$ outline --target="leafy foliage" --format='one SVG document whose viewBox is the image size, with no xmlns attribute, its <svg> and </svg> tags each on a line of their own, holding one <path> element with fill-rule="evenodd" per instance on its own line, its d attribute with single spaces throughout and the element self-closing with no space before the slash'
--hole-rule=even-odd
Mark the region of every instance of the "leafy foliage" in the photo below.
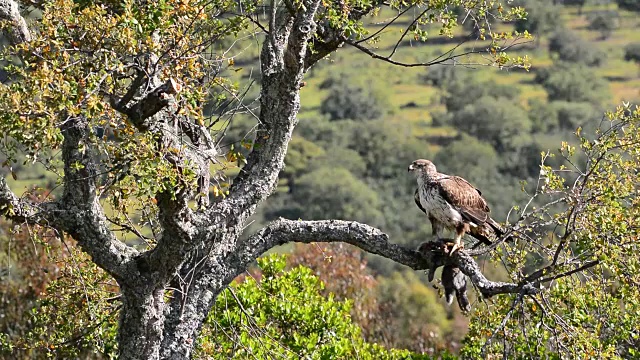
<svg viewBox="0 0 640 360">
<path fill-rule="evenodd" d="M 247 22 L 243 16 L 220 17 L 237 4 L 226 1 L 201 2 L 175 4 L 161 0 L 141 3 L 131 1 L 105 6 L 88 2 L 77 3 L 69 0 L 56 0 L 43 3 L 42 19 L 35 37 L 29 42 L 5 48 L 4 57 L 11 62 L 5 69 L 12 81 L 0 87 L 0 132 L 6 135 L 0 143 L 3 153 L 8 154 L 8 162 L 14 161 L 18 150 L 25 150 L 29 162 L 42 161 L 49 171 L 59 172 L 60 159 L 54 157 L 62 142 L 61 124 L 71 119 L 82 118 L 96 131 L 90 139 L 92 145 L 100 148 L 103 171 L 107 172 L 109 187 L 105 189 L 113 208 L 120 216 L 119 222 L 124 222 L 126 213 L 132 209 L 146 208 L 156 193 L 165 189 L 194 186 L 195 177 L 189 166 L 180 171 L 169 160 L 179 149 L 158 144 L 152 132 L 140 132 L 114 104 L 115 99 L 130 98 L 129 86 L 141 80 L 142 69 L 154 60 L 154 76 L 173 80 L 181 89 L 176 105 L 189 123 L 200 124 L 206 121 L 198 104 L 205 102 L 207 94 L 201 84 L 212 62 L 221 62 L 209 56 L 202 56 L 212 43 L 227 36 L 233 37 L 246 28 Z M 214 87 L 229 82 L 221 77 L 208 81 L 207 86 Z M 158 43 L 157 38 L 171 38 L 177 41 Z M 256 4 L 249 2 L 241 6 L 250 11 Z M 155 60 L 148 54 L 165 54 Z"/>
<path fill-rule="evenodd" d="M 115 339 L 118 318 L 117 285 L 84 254 L 72 244 L 63 245 L 49 234 L 45 237 L 24 238 L 20 235 L 14 239 L 19 241 L 13 244 L 2 238 L 2 245 L 26 245 L 24 241 L 37 240 L 35 247 L 24 246 L 17 257 L 11 260 L 13 267 L 19 272 L 28 271 L 32 274 L 39 273 L 39 277 L 29 277 L 40 283 L 31 282 L 30 288 L 18 290 L 10 285 L 24 286 L 25 282 L 4 282 L 3 301 L 12 301 L 13 307 L 3 306 L 2 328 L 8 338 L 0 339 L 0 354 L 33 358 L 55 357 L 62 358 L 116 358 L 117 346 Z M 53 239 L 49 244 L 43 239 Z"/>
<path fill-rule="evenodd" d="M 638 287 L 640 261 L 635 254 L 639 214 L 635 193 L 638 185 L 637 171 L 640 164 L 640 153 L 636 145 L 639 140 L 640 108 L 621 107 L 607 115 L 607 121 L 592 140 L 579 132 L 580 144 L 577 148 L 564 143 L 559 151 L 562 156 L 572 160 L 582 151 L 589 159 L 585 162 L 572 162 L 581 165 L 576 175 L 562 167 L 556 170 L 544 165 L 545 185 L 540 196 L 560 197 L 566 200 L 566 205 L 549 214 L 554 222 L 567 229 L 557 248 L 545 256 L 549 290 L 541 294 L 530 297 L 515 295 L 511 298 L 496 299 L 492 306 L 501 315 L 496 317 L 494 312 L 476 312 L 461 355 L 471 357 L 513 353 L 527 357 L 571 357 L 588 355 L 603 358 L 632 358 L 637 356 L 640 302 L 636 301 L 640 295 Z M 515 265 L 521 262 L 526 252 L 510 252 L 509 262 Z M 576 277 L 562 277 L 574 269 L 592 268 Z M 523 278 L 528 274 L 514 274 L 514 278 Z"/>
<path fill-rule="evenodd" d="M 599 66 L 603 64 L 606 58 L 605 54 L 580 37 L 579 35 L 573 32 L 565 30 L 561 30 L 553 34 L 549 40 L 549 50 L 553 53 L 557 53 L 559 60 L 574 63 L 581 63 L 590 66 Z"/>
<path fill-rule="evenodd" d="M 320 113 L 328 115 L 331 120 L 342 120 L 346 119 L 359 120 L 366 120 L 377 119 L 393 111 L 393 107 L 389 100 L 389 94 L 376 82 L 370 78 L 366 81 L 360 81 L 353 77 L 343 76 L 338 76 L 340 77 L 327 79 L 327 83 L 329 94 L 326 99 L 322 102 L 320 109 Z"/>
<path fill-rule="evenodd" d="M 333 293 L 338 301 L 353 301 L 351 316 L 355 324 L 359 326 L 366 341 L 380 344 L 387 348 L 401 348 L 420 353 L 446 357 L 450 351 L 456 351 L 467 327 L 465 318 L 453 309 L 446 309 L 431 289 L 418 278 L 409 273 L 395 273 L 389 277 L 375 276 L 363 258 L 362 251 L 343 244 L 313 244 L 311 245 L 298 245 L 287 259 L 292 266 L 302 265 L 310 267 L 325 285 L 323 294 Z"/>
<path fill-rule="evenodd" d="M 338 301 L 331 295 L 325 299 L 320 293 L 325 286 L 308 268 L 298 267 L 285 272 L 286 261 L 282 256 L 272 255 L 257 261 L 261 271 L 261 281 L 246 277 L 244 282 L 234 285 L 217 298 L 216 306 L 207 320 L 207 326 L 203 332 L 198 356 L 205 356 L 213 359 L 244 358 L 248 357 L 267 358 L 276 356 L 280 358 L 291 359 L 307 358 L 312 359 L 345 358 L 382 359 L 425 359 L 429 357 L 412 354 L 407 351 L 387 350 L 376 344 L 370 344 L 363 341 L 358 326 L 352 323 L 349 313 L 351 305 L 350 301 Z M 289 301 L 281 301 L 284 297 Z"/>
<path fill-rule="evenodd" d="M 537 79 L 547 91 L 549 100 L 553 101 L 582 102 L 589 102 L 595 104 L 601 103 L 608 95 L 608 85 L 603 79 L 584 66 L 561 63 L 552 68 L 538 74 Z"/>
</svg>

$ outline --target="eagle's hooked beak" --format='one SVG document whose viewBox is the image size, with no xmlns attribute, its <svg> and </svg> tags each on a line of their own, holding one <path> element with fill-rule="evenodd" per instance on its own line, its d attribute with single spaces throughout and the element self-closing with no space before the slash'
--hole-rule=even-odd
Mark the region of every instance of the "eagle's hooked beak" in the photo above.
<svg viewBox="0 0 640 360">
<path fill-rule="evenodd" d="M 413 164 L 411 164 L 410 166 L 409 164 L 408 171 L 409 172 L 410 172 L 416 169 L 414 168 Z"/>
</svg>

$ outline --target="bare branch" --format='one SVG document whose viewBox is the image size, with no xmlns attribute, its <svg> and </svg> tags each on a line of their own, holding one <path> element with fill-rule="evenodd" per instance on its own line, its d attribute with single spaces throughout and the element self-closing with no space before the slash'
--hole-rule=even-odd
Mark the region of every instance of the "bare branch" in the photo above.
<svg viewBox="0 0 640 360">
<path fill-rule="evenodd" d="M 497 333 L 504 329 L 513 312 L 518 304 L 522 302 L 523 298 L 523 294 L 519 293 L 515 298 L 510 309 L 504 317 L 499 326 L 494 330 L 489 338 L 481 348 L 481 357 L 484 358 L 486 357 L 486 352 L 487 348 L 491 343 L 495 337 Z"/>
<path fill-rule="evenodd" d="M 599 260 L 595 260 L 587 263 L 579 267 L 569 271 L 559 274 L 546 278 L 539 280 L 540 283 L 552 281 L 563 277 L 569 276 L 576 273 L 598 265 L 600 262 Z"/>
<path fill-rule="evenodd" d="M 373 38 L 392 25 L 403 15 L 414 7 L 414 5 L 410 5 L 400 12 L 392 19 L 379 29 L 373 33 L 364 38 L 357 40 L 357 43 L 360 43 L 365 42 Z"/>
<path fill-rule="evenodd" d="M 427 6 L 424 11 L 423 11 L 416 17 L 414 19 L 406 28 L 402 35 L 397 41 L 392 51 L 388 57 L 389 58 L 390 58 L 396 53 L 398 48 L 408 33 L 412 28 L 420 19 L 423 16 L 430 10 L 430 6 Z"/>
<path fill-rule="evenodd" d="M 391 56 L 386 56 L 380 55 L 365 46 L 364 46 L 359 43 L 350 40 L 346 40 L 345 42 L 375 59 L 381 60 L 392 64 L 403 67 L 426 67 L 447 62 L 448 61 L 464 56 L 486 52 L 486 49 L 480 50 L 472 50 L 464 52 L 459 54 L 446 56 L 447 57 L 439 57 L 436 59 L 428 62 L 420 63 L 407 63 L 391 59 Z"/>
<path fill-rule="evenodd" d="M 434 250 L 421 253 L 396 244 L 390 243 L 388 235 L 376 228 L 357 222 L 336 220 L 314 221 L 297 221 L 281 219 L 263 228 L 250 238 L 242 245 L 241 256 L 244 263 L 248 264 L 272 247 L 290 242 L 300 242 L 304 243 L 319 242 L 344 242 L 358 247 L 370 253 L 379 255 L 416 270 L 434 269 L 440 266 L 451 265 L 459 268 L 478 288 L 484 297 L 490 297 L 494 295 L 511 293 L 534 294 L 540 291 L 531 284 L 518 284 L 490 281 L 482 273 L 476 262 L 463 251 L 459 251 L 450 256 L 440 251 Z"/>
<path fill-rule="evenodd" d="M 4 20 L 10 22 L 9 38 L 12 44 L 17 44 L 30 41 L 31 39 L 31 34 L 27 26 L 25 19 L 21 16 L 18 3 L 12 0 L 0 0 L 0 20 Z"/>
<path fill-rule="evenodd" d="M 48 216 L 57 210 L 57 203 L 49 202 L 34 204 L 21 199 L 12 192 L 7 183 L 5 177 L 0 177 L 0 214 L 9 219 L 18 223 L 27 223 L 32 224 L 47 225 L 49 221 Z"/>
<path fill-rule="evenodd" d="M 463 44 L 465 41 L 457 45 L 452 49 L 430 61 L 426 62 L 407 63 L 395 60 L 391 58 L 395 52 L 395 51 L 388 56 L 384 56 L 377 53 L 356 41 L 349 40 L 345 40 L 345 43 L 350 45 L 370 56 L 375 59 L 381 60 L 397 66 L 406 67 L 426 67 L 438 64 L 442 64 L 448 61 L 454 61 L 459 58 L 470 55 L 484 53 L 488 51 L 487 49 L 475 50 L 471 50 L 458 54 L 453 54 L 456 48 Z M 514 42 L 513 44 L 503 47 L 500 51 L 505 51 L 514 46 L 523 44 L 530 41 L 524 42 Z M 477 65 L 482 65 L 482 63 L 478 63 Z M 466 65 L 473 65 L 471 64 L 463 64 Z"/>
</svg>

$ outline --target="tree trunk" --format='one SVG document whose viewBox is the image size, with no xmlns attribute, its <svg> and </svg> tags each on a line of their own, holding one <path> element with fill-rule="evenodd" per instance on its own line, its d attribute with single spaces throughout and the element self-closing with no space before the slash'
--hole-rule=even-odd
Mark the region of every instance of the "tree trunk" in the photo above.
<svg viewBox="0 0 640 360">
<path fill-rule="evenodd" d="M 223 257 L 222 256 L 209 258 L 206 267 L 199 267 L 195 274 L 187 275 L 192 271 L 194 263 L 199 261 L 189 262 L 181 273 L 181 278 L 188 282 L 183 286 L 176 284 L 175 288 L 181 291 L 175 291 L 166 313 L 165 330 L 161 354 L 163 359 L 188 359 L 192 357 L 197 338 L 210 310 L 215 304 L 216 297 L 241 273 L 247 269 L 247 262 L 239 258 L 233 251 L 229 256 Z"/>
<path fill-rule="evenodd" d="M 164 289 L 155 289 L 146 294 L 140 293 L 139 289 L 133 289 L 125 287 L 121 287 L 122 295 L 122 306 L 118 337 L 119 355 L 119 359 L 134 360 L 151 360 L 160 359 L 160 348 L 163 336 L 165 302 L 163 298 L 164 294 Z"/>
</svg>

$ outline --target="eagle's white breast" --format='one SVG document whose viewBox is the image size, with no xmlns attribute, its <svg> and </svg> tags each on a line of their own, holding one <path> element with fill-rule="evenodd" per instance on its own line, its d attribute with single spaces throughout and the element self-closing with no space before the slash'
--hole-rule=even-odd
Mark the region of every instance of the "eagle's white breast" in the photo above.
<svg viewBox="0 0 640 360">
<path fill-rule="evenodd" d="M 439 194 L 439 190 L 437 188 L 424 183 L 421 178 L 419 181 L 419 192 L 421 205 L 422 205 L 428 215 L 434 218 L 448 229 L 453 230 L 462 220 L 462 214 L 453 207 Z"/>
</svg>

